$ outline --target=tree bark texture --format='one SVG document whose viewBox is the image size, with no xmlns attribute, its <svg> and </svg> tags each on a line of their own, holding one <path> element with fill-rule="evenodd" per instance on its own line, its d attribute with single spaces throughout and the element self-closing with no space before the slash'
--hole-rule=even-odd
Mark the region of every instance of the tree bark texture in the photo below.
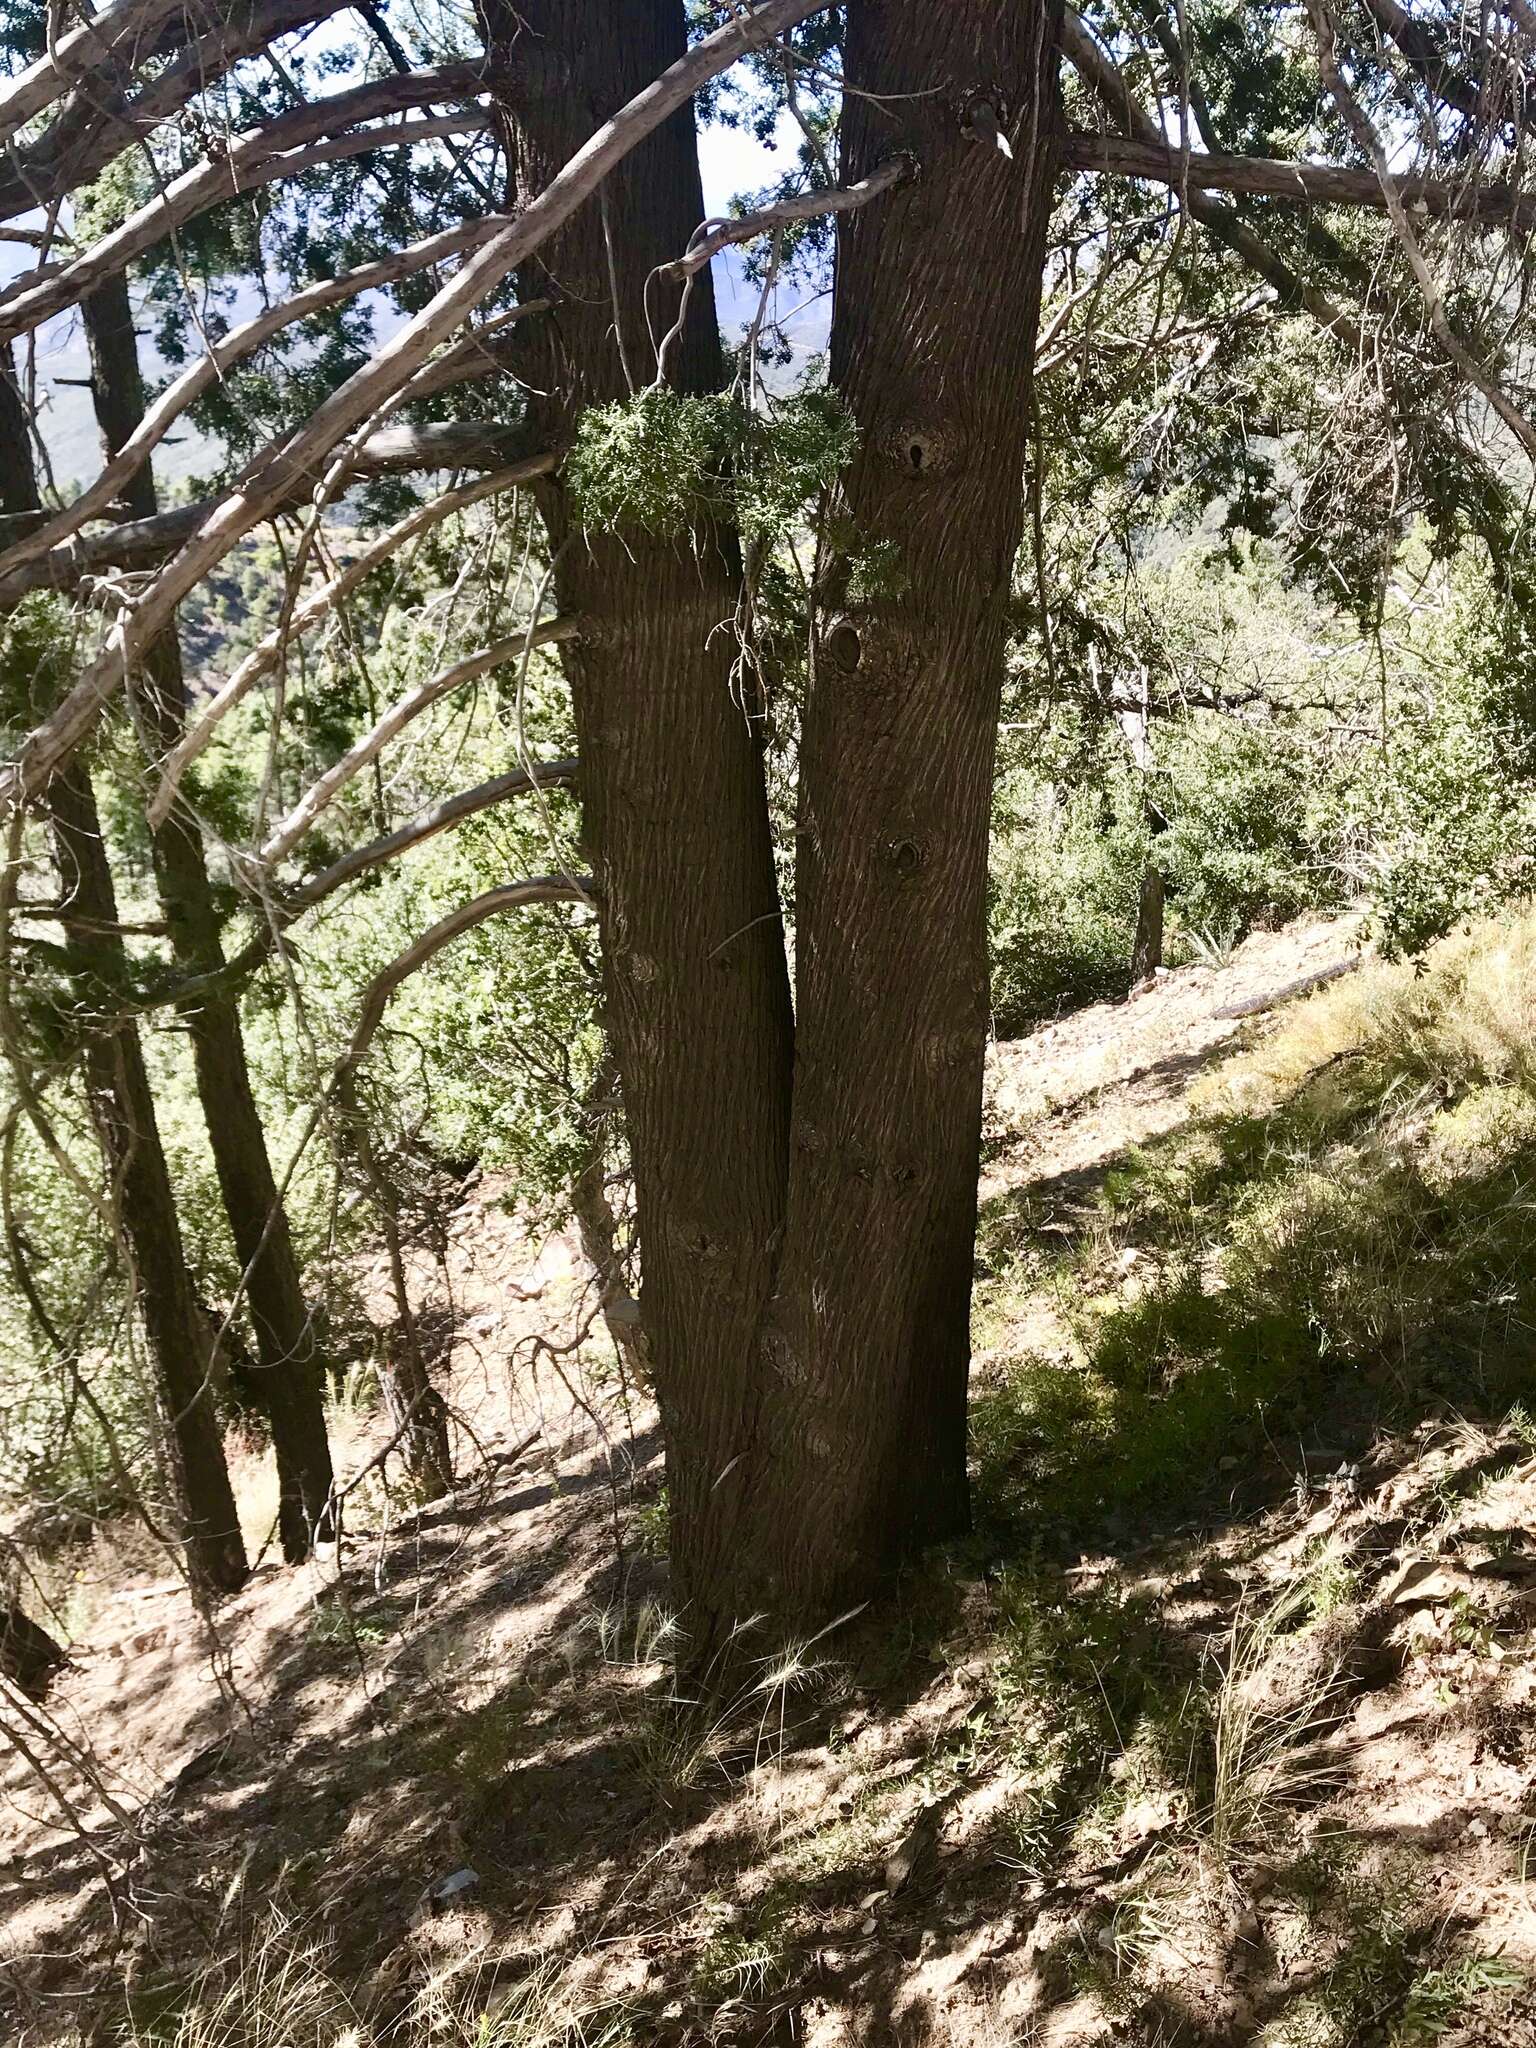
<svg viewBox="0 0 1536 2048">
<path fill-rule="evenodd" d="M 285 1210 L 279 1195 L 250 1078 L 236 996 L 217 990 L 194 999 L 183 1011 L 191 1037 L 197 1088 L 224 1205 L 242 1270 L 257 1347 L 260 1397 L 271 1431 L 279 1482 L 279 1540 L 290 1563 L 306 1558 L 316 1536 L 328 1537 L 333 1474 L 322 1400 L 322 1371 Z M 220 927 L 199 828 L 185 808 L 177 808 L 152 835 L 155 871 L 174 961 L 187 977 L 216 973 L 224 964 Z M 118 274 L 82 303 L 91 356 L 93 399 L 109 461 L 143 417 L 145 400 L 126 278 Z M 187 690 L 174 626 L 153 642 L 131 686 L 143 736 L 159 758 L 174 748 L 185 727 Z M 159 510 L 152 473 L 147 464 L 126 484 L 125 494 L 135 517 L 152 517 Z"/>
<path fill-rule="evenodd" d="M 986 900 L 991 793 L 1013 567 L 1021 535 L 1043 256 L 1057 162 L 1056 9 L 1046 0 L 850 0 L 844 61 L 843 182 L 852 185 L 897 150 L 916 158 L 917 178 L 840 223 L 830 371 L 860 434 L 835 515 L 847 538 L 824 576 L 814 676 L 802 735 L 797 891 L 797 1039 L 790 1191 L 779 1285 L 762 1353 L 777 1433 L 759 1452 L 765 1499 L 754 1519 L 773 1545 L 766 1595 L 779 1611 L 817 1613 L 859 1600 L 908 1551 L 967 1527 L 966 1395 L 984 1056 L 989 1015 Z"/>
</svg>

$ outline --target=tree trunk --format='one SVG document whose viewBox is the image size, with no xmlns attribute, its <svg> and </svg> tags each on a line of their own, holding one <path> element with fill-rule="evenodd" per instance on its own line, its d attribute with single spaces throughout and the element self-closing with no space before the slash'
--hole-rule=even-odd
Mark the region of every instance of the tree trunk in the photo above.
<svg viewBox="0 0 1536 2048">
<path fill-rule="evenodd" d="M 247 1566 L 213 1398 L 207 1337 L 191 1280 L 138 1033 L 131 1023 L 103 1030 L 92 1013 L 112 999 L 114 961 L 122 959 L 119 940 L 97 936 L 118 923 L 115 893 L 91 783 L 83 764 L 76 760 L 52 779 L 45 795 L 65 901 L 78 925 L 75 947 L 99 954 L 105 973 L 81 972 L 75 982 L 82 1032 L 82 1057 L 91 1108 L 112 1181 L 118 1224 L 130 1255 L 139 1306 L 157 1378 L 171 1477 L 193 1586 L 204 1595 L 235 1589 L 245 1580 Z"/>
<path fill-rule="evenodd" d="M 1137 925 L 1131 960 L 1131 984 L 1134 989 L 1152 977 L 1163 963 L 1165 924 L 1165 881 L 1155 861 L 1150 861 L 1144 871 L 1139 894 Z"/>
<path fill-rule="evenodd" d="M 967 1527 L 966 1397 L 984 1058 L 989 1007 L 986 932 L 987 846 L 1008 605 L 1021 532 L 1041 273 L 1057 158 L 1056 9 L 1045 0 L 850 0 L 844 59 L 843 182 L 861 179 L 897 150 L 913 154 L 919 177 L 840 222 L 830 369 L 860 431 L 840 510 L 853 541 L 824 578 L 816 660 L 801 746 L 797 1045 L 790 1195 L 778 1296 L 764 1344 L 764 1367 L 786 1390 L 760 1464 L 766 1497 L 755 1519 L 768 1564 L 763 1596 L 780 1613 L 818 1615 L 861 1599 L 905 1553 Z"/>
<path fill-rule="evenodd" d="M 257 1345 L 260 1398 L 270 1426 L 279 1481 L 279 1536 L 284 1557 L 294 1563 L 308 1556 L 314 1538 L 331 1534 L 332 1467 L 322 1400 L 322 1370 L 285 1211 L 277 1189 L 247 1064 L 237 1000 L 231 993 L 200 996 L 183 1007 L 193 1047 L 196 1083 L 222 1197 L 242 1271 Z M 186 810 L 177 809 L 153 837 L 154 866 L 173 957 L 186 975 L 207 975 L 225 963 L 200 830 Z M 92 393 L 108 459 L 116 455 L 142 418 L 145 402 L 126 276 L 119 274 L 81 302 L 93 368 Z M 134 699 L 145 737 L 162 757 L 179 741 L 185 724 L 186 692 L 179 645 L 174 627 L 154 641 L 134 682 Z M 152 517 L 159 508 L 152 472 L 146 464 L 123 491 L 135 517 Z"/>
<path fill-rule="evenodd" d="M 735 1611 L 753 1541 L 742 1492 L 728 1481 L 756 1433 L 755 1337 L 771 1287 L 785 1193 L 792 1023 L 760 743 L 733 691 L 731 623 L 740 589 L 735 537 L 704 526 L 685 538 L 578 536 L 556 561 L 558 607 L 580 618 L 580 636 L 564 653 L 579 739 L 584 843 L 601 899 L 605 1012 L 622 1075 L 627 1133 L 635 1168 L 645 1329 L 667 1446 L 674 1594 L 683 1609 Z M 634 152 L 521 281 L 525 297 L 560 290 L 558 309 L 527 324 L 526 376 L 537 430 L 560 443 L 586 406 L 623 398 L 655 377 L 655 344 L 677 317 L 677 287 L 649 287 L 651 270 L 681 254 L 703 217 L 694 122 L 684 109 Z M 605 118 L 684 50 L 683 1 L 483 0 L 488 47 L 502 79 L 515 205 L 528 200 Z M 684 395 L 716 391 L 722 368 L 710 277 L 697 277 L 667 373 Z M 542 501 L 555 546 L 570 533 L 569 507 L 556 487 Z"/>
<path fill-rule="evenodd" d="M 783 1151 L 791 1056 L 761 777 L 747 722 L 730 702 L 724 633 L 735 592 L 735 554 L 708 534 L 683 555 L 638 535 L 571 548 L 559 562 L 560 603 L 584 622 L 567 660 L 578 712 L 586 838 L 603 897 L 606 992 L 636 1172 L 645 1316 L 667 1441 L 674 1585 L 698 1661 L 708 1662 L 754 1612 L 812 1622 L 869 1593 L 900 1556 L 967 1523 L 965 1404 L 987 990 L 986 855 L 1006 616 L 1022 519 L 1033 353 L 1057 140 L 1055 9 L 1045 0 L 855 0 L 849 10 L 843 170 L 850 183 L 899 150 L 919 159 L 919 179 L 841 222 L 832 373 L 861 431 L 841 510 L 853 549 L 830 575 L 801 752 L 799 987 L 787 1184 Z M 675 122 L 547 256 L 566 303 L 544 330 L 529 382 L 560 395 L 556 426 L 627 389 L 615 325 L 636 382 L 655 374 L 639 316 L 650 269 L 681 251 L 702 213 L 691 135 Z M 588 129 L 681 47 L 678 0 L 633 0 L 621 25 L 519 0 L 522 40 L 503 16 L 516 195 L 525 200 Z M 673 370 L 681 390 L 705 389 L 716 375 L 703 273 Z"/>
<path fill-rule="evenodd" d="M 189 1271 L 138 1033 L 131 1023 L 106 1031 L 94 1028 L 94 1014 L 123 976 L 115 892 L 88 769 L 78 759 L 53 778 L 43 797 L 76 951 L 97 956 L 103 972 L 81 971 L 74 979 L 82 1026 L 82 1060 L 93 1116 L 112 1188 L 119 1228 L 131 1255 L 137 1300 L 154 1365 L 170 1475 L 191 1583 L 205 1597 L 243 1584 L 247 1567 L 212 1394 L 207 1337 Z M 37 511 L 40 503 L 30 456 L 26 413 L 17 386 L 9 347 L 0 350 L 0 507 L 10 515 Z"/>
</svg>

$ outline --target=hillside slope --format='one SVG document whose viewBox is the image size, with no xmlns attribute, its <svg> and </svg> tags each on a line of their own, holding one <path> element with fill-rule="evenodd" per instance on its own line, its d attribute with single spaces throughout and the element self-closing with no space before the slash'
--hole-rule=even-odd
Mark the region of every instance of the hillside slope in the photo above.
<svg viewBox="0 0 1536 2048">
<path fill-rule="evenodd" d="M 354 1526 L 343 1556 L 301 1572 L 268 1565 L 208 1624 L 155 1557 L 124 1537 L 73 1563 L 74 1661 L 24 1740 L 82 1824 L 62 1826 L 36 1771 L 15 1751 L 0 1781 L 0 1992 L 21 2041 L 164 2039 L 192 2048 L 323 2048 L 346 2039 L 526 2048 L 697 2042 L 1209 2044 L 1536 2043 L 1536 1716 L 1536 1427 L 1492 1383 L 1448 1399 L 1441 1366 L 1467 1357 L 1448 1320 L 1430 1370 L 1408 1307 L 1503 1314 L 1497 1357 L 1527 1371 L 1525 1197 L 1488 1194 L 1525 1174 L 1533 1129 L 1532 934 L 1484 938 L 1418 982 L 1372 967 L 1272 1017 L 1262 1000 L 1353 957 L 1349 927 L 1303 926 L 996 1051 L 977 1319 L 977 1543 L 925 1565 L 885 1606 L 810 1644 L 764 1647 L 759 1675 L 727 1708 L 700 1715 L 670 1695 L 658 1445 L 649 1409 L 592 1344 L 560 1349 L 581 1320 L 582 1276 L 564 1243 L 530 1246 L 483 1188 L 451 1220 L 452 1301 L 439 1303 L 467 1483 L 450 1501 L 414 1510 L 369 1470 L 384 1433 L 364 1415 L 342 1430 Z M 1365 1311 L 1360 1236 L 1327 1238 L 1331 1295 L 1306 1262 L 1324 1183 L 1351 1211 L 1415 1231 Z M 247 1459 L 242 1492 L 259 1521 L 265 1476 Z M 1277 1242 L 1313 1289 L 1275 1279 Z"/>
</svg>

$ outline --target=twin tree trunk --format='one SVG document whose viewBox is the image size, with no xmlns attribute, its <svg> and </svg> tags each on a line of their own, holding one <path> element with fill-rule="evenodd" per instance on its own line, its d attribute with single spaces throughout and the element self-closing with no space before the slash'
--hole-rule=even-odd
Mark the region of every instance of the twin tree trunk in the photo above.
<svg viewBox="0 0 1536 2048">
<path fill-rule="evenodd" d="M 52 779 L 43 797 L 67 916 L 66 930 L 81 965 L 74 977 L 74 996 L 81 1027 L 86 1088 L 154 1370 L 165 1454 L 184 1539 L 189 1579 L 204 1598 L 237 1588 L 246 1577 L 246 1560 L 214 1405 L 208 1335 L 187 1267 L 177 1212 L 137 1029 L 131 1022 L 104 1029 L 96 1012 L 110 1010 L 125 979 L 115 889 L 88 768 L 79 758 Z M 0 491 L 7 514 L 36 512 L 39 503 L 30 457 L 26 419 L 7 349 L 0 361 Z"/>
<path fill-rule="evenodd" d="M 861 1598 L 910 1550 L 967 1525 L 965 1404 L 983 1065 L 987 1027 L 986 854 L 1006 615 L 1021 527 L 1041 275 L 1056 157 L 1056 6 L 1041 0 L 849 0 L 845 52 L 844 183 L 906 151 L 919 175 L 840 224 L 831 374 L 860 431 L 836 523 L 847 554 L 821 577 L 813 683 L 801 738 L 796 1012 L 792 1023 L 758 740 L 731 687 L 731 621 L 740 583 L 733 536 L 705 529 L 674 545 L 637 532 L 565 547 L 556 566 L 560 608 L 580 615 L 580 639 L 567 653 L 582 760 L 583 831 L 602 903 L 606 1021 L 620 1063 L 639 1214 L 646 1330 L 667 1443 L 673 1575 L 697 1661 L 707 1662 L 754 1613 L 812 1623 Z M 649 273 L 681 252 L 703 216 L 692 116 L 686 111 L 634 153 L 523 286 L 563 292 L 558 312 L 528 325 L 536 423 L 559 440 L 586 405 L 620 399 L 656 374 L 645 314 Z M 682 0 L 585 1 L 485 0 L 488 46 L 510 75 L 504 104 L 517 204 L 539 189 L 589 132 L 683 49 Z M 720 375 L 712 294 L 700 276 L 668 372 L 683 394 L 715 389 Z M 667 330 L 677 300 L 650 285 L 651 333 Z M 557 546 L 571 517 L 555 487 L 544 506 Z"/>
<path fill-rule="evenodd" d="M 330 1534 L 332 1470 L 323 1406 L 320 1361 L 285 1212 L 277 1189 L 249 1074 L 237 1000 L 233 993 L 204 993 L 182 1006 L 193 1049 L 196 1084 L 223 1201 L 242 1271 L 257 1347 L 259 1395 L 271 1429 L 279 1483 L 279 1538 L 285 1559 L 296 1563 L 308 1555 L 314 1537 Z M 199 829 L 188 813 L 177 808 L 153 838 L 154 865 L 174 962 L 185 976 L 211 975 L 224 965 L 218 918 Z M 145 401 L 126 275 L 120 272 L 81 303 L 91 358 L 93 399 L 108 459 L 116 455 L 142 419 Z M 162 757 L 178 742 L 185 724 L 186 690 L 178 639 L 173 627 L 152 644 L 133 683 L 135 709 L 145 743 Z M 123 490 L 134 517 L 152 517 L 159 508 L 152 471 L 146 463 Z"/>
</svg>

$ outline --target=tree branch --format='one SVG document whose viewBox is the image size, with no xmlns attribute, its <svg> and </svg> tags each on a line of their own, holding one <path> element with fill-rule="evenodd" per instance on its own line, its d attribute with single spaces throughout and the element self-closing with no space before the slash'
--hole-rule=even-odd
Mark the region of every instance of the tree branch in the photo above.
<svg viewBox="0 0 1536 2048">
<path fill-rule="evenodd" d="M 473 421 L 452 421 L 424 427 L 397 427 L 383 430 L 358 443 L 348 456 L 346 474 L 351 479 L 477 467 L 497 468 L 500 479 L 477 496 L 546 474 L 558 464 L 553 453 L 519 456 L 525 437 L 521 429 Z M 94 535 L 69 541 L 20 568 L 0 575 L 0 606 L 12 604 L 35 589 L 71 591 L 102 572 L 153 569 L 197 533 L 223 500 L 202 499 L 153 516 L 121 523 Z M 311 479 L 298 477 L 272 513 L 280 514 L 304 503 L 311 493 Z"/>
<path fill-rule="evenodd" d="M 554 456 L 541 454 L 501 469 L 418 506 L 368 546 L 334 578 L 296 608 L 284 626 L 267 635 L 221 687 L 167 759 L 147 813 L 151 828 L 158 830 L 168 814 L 185 771 L 210 743 L 218 723 L 280 659 L 290 639 L 333 613 L 349 593 L 396 552 L 434 524 L 490 496 L 530 480 L 556 466 Z"/>
<path fill-rule="evenodd" d="M 12 339 L 62 310 L 197 215 L 219 203 L 321 163 L 409 143 L 484 125 L 484 115 L 464 115 L 369 128 L 357 134 L 340 134 L 362 122 L 431 103 L 472 98 L 485 84 L 480 66 L 463 64 L 373 82 L 293 110 L 235 140 L 226 156 L 188 170 L 80 257 L 61 266 L 44 265 L 15 279 L 0 296 L 0 341 Z"/>
<path fill-rule="evenodd" d="M 0 554 L 0 576 L 35 559 L 101 514 L 143 465 L 177 419 L 220 378 L 282 330 L 336 304 L 400 280 L 487 241 L 506 225 L 506 217 L 493 214 L 448 230 L 377 261 L 318 282 L 229 331 L 174 380 L 147 411 L 141 422 L 86 491 L 35 533 Z"/>
<path fill-rule="evenodd" d="M 537 789 L 574 787 L 579 767 L 575 757 L 562 757 L 526 770 L 516 770 L 449 797 L 390 832 L 352 850 L 282 898 L 283 915 L 305 911 L 357 877 L 371 871 L 468 818 L 514 797 Z"/>
<path fill-rule="evenodd" d="M 1481 394 L 1528 454 L 1536 458 L 1536 425 L 1511 400 L 1491 371 L 1479 361 L 1451 327 L 1440 288 L 1420 243 L 1383 144 L 1373 124 L 1345 78 L 1338 59 L 1336 27 L 1327 0 L 1306 0 L 1308 14 L 1316 35 L 1322 79 L 1358 145 L 1371 159 L 1389 217 L 1425 302 L 1436 339 L 1464 379 Z"/>
<path fill-rule="evenodd" d="M 917 174 L 917 164 L 909 155 L 895 155 L 853 187 L 813 191 L 791 197 L 762 210 L 737 217 L 708 220 L 701 225 L 683 256 L 655 270 L 654 277 L 679 284 L 707 265 L 715 255 L 730 245 L 747 242 L 781 227 L 821 217 L 853 211 Z"/>
<path fill-rule="evenodd" d="M 1073 132 L 1064 139 L 1064 162 L 1074 170 L 1146 180 L 1193 192 L 1226 191 L 1322 206 L 1340 205 L 1390 211 L 1389 202 L 1374 170 L 1213 152 L 1184 151 L 1165 144 L 1098 132 Z M 1449 181 L 1410 176 L 1394 181 L 1405 206 L 1422 216 L 1511 225 L 1527 231 L 1536 225 L 1536 197 L 1507 182 Z"/>
<path fill-rule="evenodd" d="M 334 1088 L 355 1070 L 364 1058 L 393 995 L 404 982 L 454 939 L 495 915 L 509 909 L 565 902 L 591 904 L 595 887 L 590 878 L 555 875 L 504 884 L 451 911 L 390 963 L 367 987 L 354 1035 L 335 1072 Z"/>
<path fill-rule="evenodd" d="M 259 862 L 270 868 L 287 855 L 350 780 L 369 764 L 403 728 L 445 695 L 503 665 L 520 660 L 530 649 L 566 642 L 578 635 L 576 620 L 558 618 L 511 635 L 455 663 L 397 699 L 359 740 L 313 785 L 278 824 L 260 849 Z"/>
<path fill-rule="evenodd" d="M 342 12 L 349 0 L 262 0 L 262 5 L 191 7 L 177 10 L 155 35 L 134 43 L 126 68 L 111 57 L 97 63 L 80 82 L 73 99 L 41 135 L 23 148 L 8 150 L 0 187 L 0 219 L 60 203 L 107 168 L 131 143 L 170 119 L 244 59 L 262 51 L 283 34 Z M 161 57 L 170 60 L 133 94 L 133 67 Z M 197 12 L 202 12 L 206 32 L 188 40 Z"/>
</svg>

